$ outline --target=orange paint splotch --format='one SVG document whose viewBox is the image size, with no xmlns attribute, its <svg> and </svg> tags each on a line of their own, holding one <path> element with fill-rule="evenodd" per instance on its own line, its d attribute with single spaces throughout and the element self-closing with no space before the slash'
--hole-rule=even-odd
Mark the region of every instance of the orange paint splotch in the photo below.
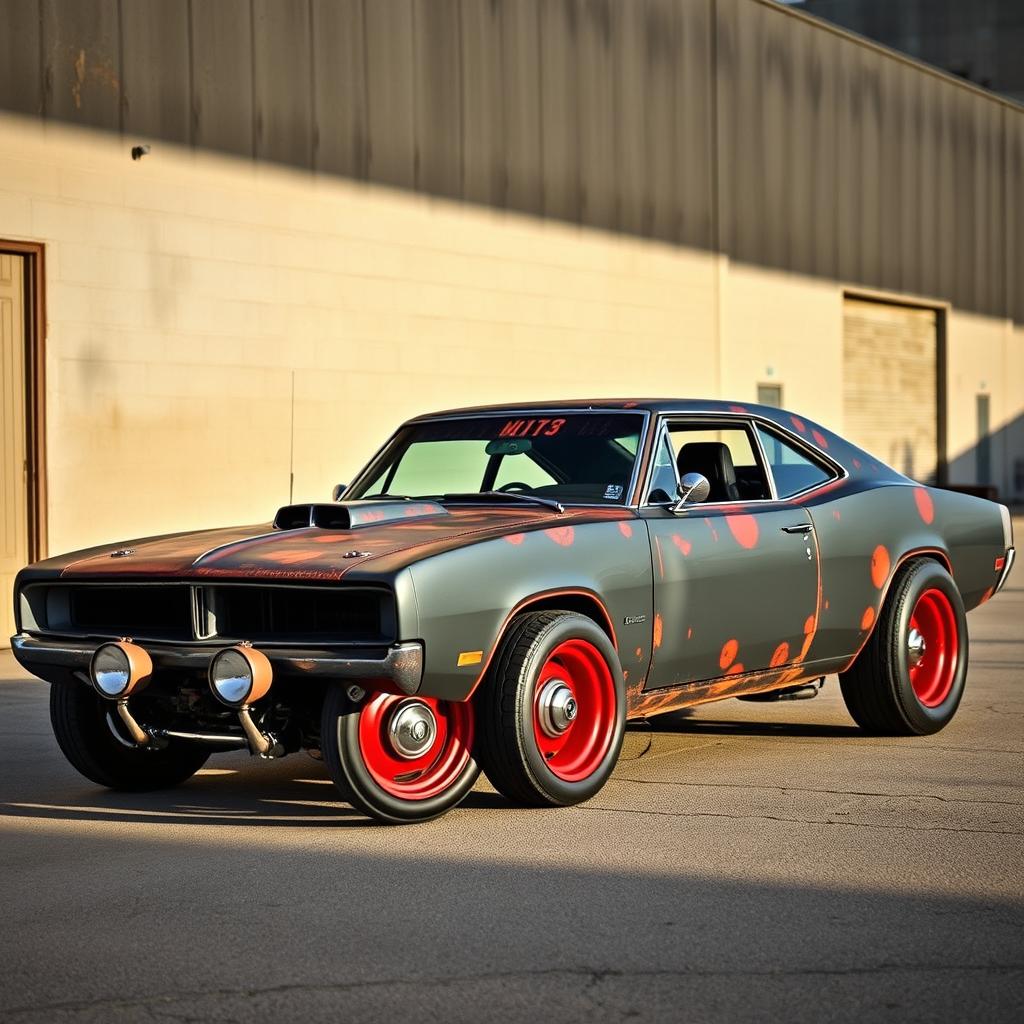
<svg viewBox="0 0 1024 1024">
<path fill-rule="evenodd" d="M 728 668 L 735 660 L 738 653 L 738 641 L 735 639 L 729 639 L 723 646 L 721 651 L 719 660 L 720 666 L 723 670 Z"/>
<path fill-rule="evenodd" d="M 717 530 L 712 522 L 710 518 L 705 517 L 704 520 L 705 523 L 708 527 L 711 532 L 712 538 L 716 543 L 719 539 L 719 535 Z"/>
<path fill-rule="evenodd" d="M 628 409 L 635 408 L 639 404 L 635 401 L 630 401 L 623 403 L 623 408 Z"/>
<path fill-rule="evenodd" d="M 727 674 L 730 675 L 735 675 L 743 673 L 745 671 L 744 666 L 740 663 L 735 663 L 728 669 Z"/>
<path fill-rule="evenodd" d="M 656 650 L 661 647 L 663 636 L 663 619 L 660 613 L 657 613 L 654 618 L 653 633 L 653 645 Z"/>
<path fill-rule="evenodd" d="M 525 534 L 521 533 L 517 533 L 504 536 L 504 540 L 508 543 L 517 546 L 522 544 L 525 539 Z"/>
<path fill-rule="evenodd" d="M 638 659 L 642 659 L 643 655 L 643 651 L 641 647 L 636 647 L 635 654 Z"/>
<path fill-rule="evenodd" d="M 870 567 L 871 579 L 874 586 L 879 589 L 883 586 L 888 577 L 891 563 L 889 554 L 886 548 L 882 545 L 878 545 L 874 550 L 872 554 Z"/>
<path fill-rule="evenodd" d="M 841 521 L 841 512 L 837 509 L 833 509 L 832 513 L 833 517 L 836 521 Z"/>
<path fill-rule="evenodd" d="M 729 411 L 740 414 L 747 414 L 748 412 L 747 408 L 741 405 L 735 404 L 729 406 Z"/>
<path fill-rule="evenodd" d="M 825 598 L 824 603 L 824 610 L 828 610 L 830 606 L 829 600 Z"/>
<path fill-rule="evenodd" d="M 617 525 L 620 532 L 624 537 L 628 538 L 632 537 L 632 533 L 633 533 L 631 525 L 625 521 L 619 521 Z"/>
<path fill-rule="evenodd" d="M 807 635 L 813 632 L 815 628 L 815 617 L 812 615 L 805 620 L 803 631 L 804 635 Z"/>
<path fill-rule="evenodd" d="M 270 556 L 269 560 L 276 564 L 288 565 L 310 560 L 320 557 L 321 552 L 316 549 L 302 549 L 304 550 L 286 551 L 280 552 Z"/>
<path fill-rule="evenodd" d="M 862 465 L 861 461 L 857 458 L 853 458 L 852 463 L 854 468 L 859 470 Z"/>
<path fill-rule="evenodd" d="M 994 588 L 990 587 L 982 594 L 979 604 L 985 603 L 992 597 Z"/>
<path fill-rule="evenodd" d="M 726 516 L 728 526 L 735 539 L 743 548 L 752 549 L 757 545 L 759 533 L 757 520 L 754 516 L 747 514 L 739 514 Z"/>
<path fill-rule="evenodd" d="M 574 541 L 574 529 L 570 526 L 548 528 L 544 531 L 547 536 L 561 546 L 566 547 L 571 546 Z"/>
<path fill-rule="evenodd" d="M 824 435 L 818 429 L 812 429 L 812 436 L 815 442 L 823 449 L 828 449 L 828 442 Z"/>
<path fill-rule="evenodd" d="M 801 433 L 806 433 L 806 426 L 804 422 L 799 418 L 795 416 L 791 416 L 790 419 L 797 431 Z"/>
<path fill-rule="evenodd" d="M 934 519 L 934 505 L 931 497 L 927 490 L 922 487 L 918 487 L 914 489 L 914 498 L 919 513 L 924 523 L 931 524 Z"/>
<path fill-rule="evenodd" d="M 782 642 L 777 647 L 774 652 L 770 661 L 770 667 L 777 667 L 786 663 L 789 658 L 789 644 L 786 642 Z"/>
<path fill-rule="evenodd" d="M 672 534 L 672 540 L 675 545 L 681 552 L 684 556 L 688 556 L 692 550 L 692 546 L 691 542 L 677 534 Z"/>
<path fill-rule="evenodd" d="M 875 618 L 875 610 L 873 606 L 868 606 L 862 615 L 860 625 L 861 630 L 866 630 L 870 628 L 874 622 Z"/>
<path fill-rule="evenodd" d="M 688 640 L 692 638 L 693 632 L 693 631 L 692 627 L 688 627 L 687 632 L 687 638 Z"/>
</svg>

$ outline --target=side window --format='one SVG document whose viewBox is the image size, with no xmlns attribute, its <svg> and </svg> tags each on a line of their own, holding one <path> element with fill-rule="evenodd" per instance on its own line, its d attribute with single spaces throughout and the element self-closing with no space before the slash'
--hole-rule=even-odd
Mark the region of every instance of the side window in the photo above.
<svg viewBox="0 0 1024 1024">
<path fill-rule="evenodd" d="M 832 479 L 835 474 L 808 456 L 804 451 L 775 434 L 758 425 L 757 431 L 774 479 L 778 496 L 782 498 L 789 497 Z"/>
<path fill-rule="evenodd" d="M 675 467 L 675 456 L 669 440 L 666 436 L 656 450 L 647 504 L 663 504 L 675 500 L 677 493 L 677 477 Z"/>
<path fill-rule="evenodd" d="M 669 428 L 669 435 L 676 454 L 676 462 L 680 478 L 689 472 L 696 472 L 706 477 L 711 486 L 708 502 L 748 501 L 770 498 L 770 492 L 765 472 L 756 455 L 750 432 L 743 426 L 694 425 L 672 424 Z"/>
</svg>

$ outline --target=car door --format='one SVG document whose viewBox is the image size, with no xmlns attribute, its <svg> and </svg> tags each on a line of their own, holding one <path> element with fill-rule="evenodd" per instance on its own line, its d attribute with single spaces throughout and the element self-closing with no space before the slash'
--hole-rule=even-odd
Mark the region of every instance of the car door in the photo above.
<svg viewBox="0 0 1024 1024">
<path fill-rule="evenodd" d="M 647 503 L 641 511 L 649 531 L 654 572 L 654 651 L 645 689 L 654 689 L 787 665 L 803 660 L 813 639 L 819 612 L 819 564 L 811 519 L 804 508 L 777 501 L 752 424 L 740 417 L 666 419 L 654 455 Z M 716 475 L 708 501 L 673 509 L 661 499 L 674 492 L 680 469 Z"/>
</svg>

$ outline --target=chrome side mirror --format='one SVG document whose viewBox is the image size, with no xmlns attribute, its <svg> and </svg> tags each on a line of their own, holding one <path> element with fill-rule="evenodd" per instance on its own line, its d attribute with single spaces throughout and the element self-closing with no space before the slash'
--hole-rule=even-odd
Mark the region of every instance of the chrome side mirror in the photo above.
<svg viewBox="0 0 1024 1024">
<path fill-rule="evenodd" d="M 339 501 L 347 488 L 347 484 L 336 484 L 333 489 L 332 494 L 332 501 Z"/>
<path fill-rule="evenodd" d="M 678 499 L 673 505 L 671 511 L 676 512 L 681 510 L 685 505 L 690 504 L 702 503 L 708 498 L 710 491 L 710 484 L 707 478 L 701 474 L 695 472 L 685 473 L 677 489 Z"/>
</svg>

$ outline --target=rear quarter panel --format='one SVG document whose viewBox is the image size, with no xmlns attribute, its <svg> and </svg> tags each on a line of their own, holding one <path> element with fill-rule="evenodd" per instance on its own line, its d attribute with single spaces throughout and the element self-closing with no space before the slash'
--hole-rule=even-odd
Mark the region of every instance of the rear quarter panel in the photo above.
<svg viewBox="0 0 1024 1024">
<path fill-rule="evenodd" d="M 807 503 L 814 522 L 822 569 L 822 587 L 819 626 L 810 658 L 850 663 L 873 631 L 880 609 L 901 566 L 916 554 L 930 555 L 949 567 L 968 611 L 989 598 L 999 575 L 993 567 L 1004 546 L 1002 520 L 998 504 L 971 496 L 907 483 L 885 483 L 874 486 L 849 486 L 842 493 Z"/>
<path fill-rule="evenodd" d="M 636 519 L 552 527 L 488 540 L 426 558 L 408 568 L 418 608 L 420 636 L 402 639 L 421 639 L 425 645 L 424 694 L 458 701 L 470 695 L 487 667 L 511 612 L 533 598 L 564 590 L 595 595 L 606 607 L 624 671 L 634 676 L 643 675 L 649 662 L 652 624 L 652 563 L 647 531 Z M 480 662 L 459 666 L 459 654 L 481 651 Z M 627 626 L 626 617 L 639 619 Z"/>
</svg>

